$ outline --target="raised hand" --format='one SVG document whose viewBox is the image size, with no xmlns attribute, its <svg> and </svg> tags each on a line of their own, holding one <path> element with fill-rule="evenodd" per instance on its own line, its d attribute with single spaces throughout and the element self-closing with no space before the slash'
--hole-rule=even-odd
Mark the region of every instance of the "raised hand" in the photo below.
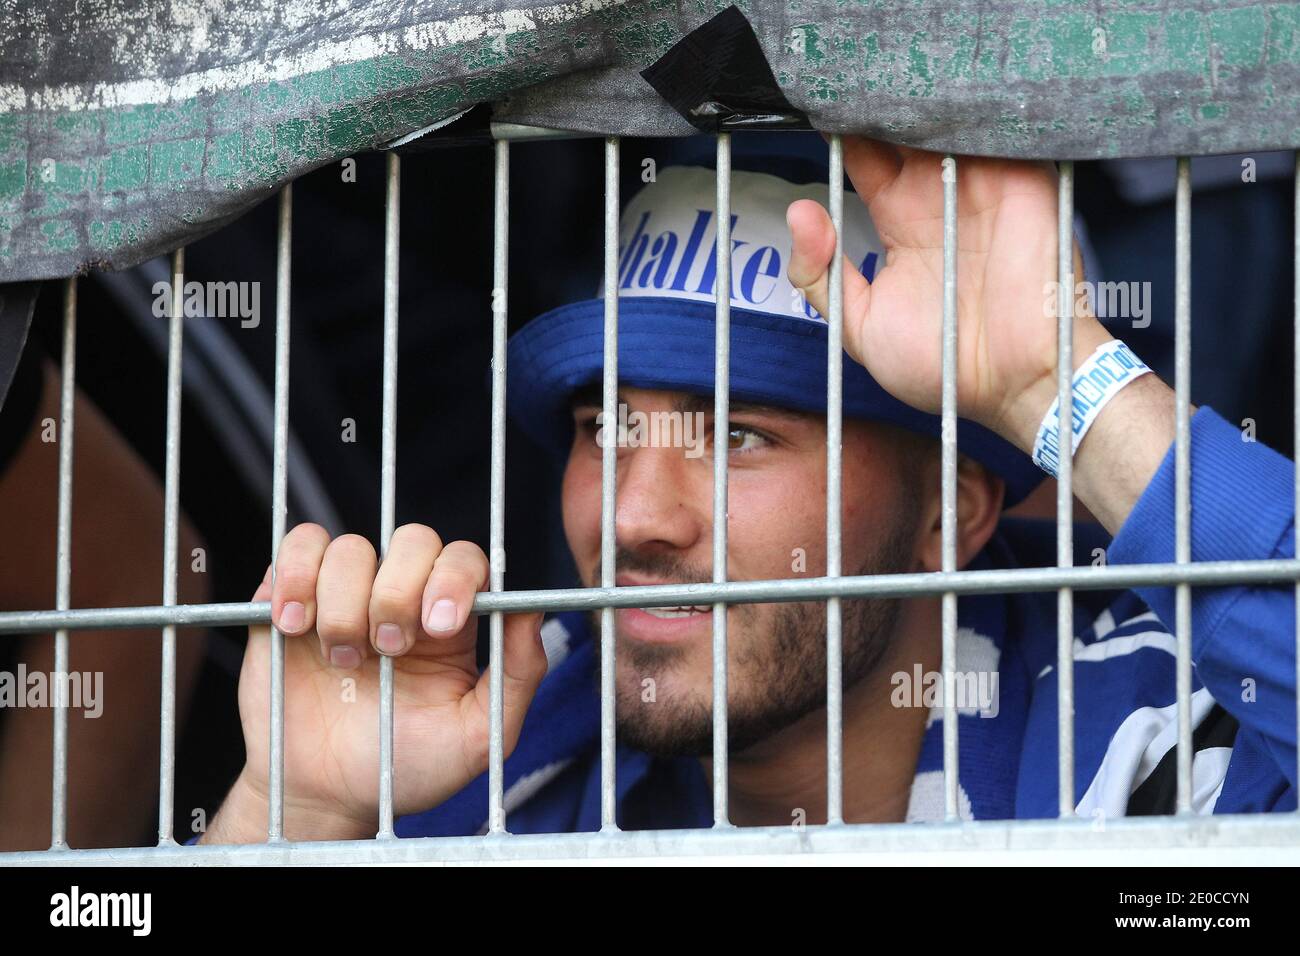
<svg viewBox="0 0 1300 956">
<path fill-rule="evenodd" d="M 1056 393 L 1056 323 L 1054 318 L 1057 234 L 1057 185 L 1052 164 L 962 157 L 957 168 L 957 307 L 958 325 L 957 396 L 959 413 L 992 429 L 1026 450 Z M 916 408 L 937 414 L 941 406 L 941 333 L 943 282 L 943 156 L 845 135 L 843 165 L 861 201 L 866 204 L 887 252 L 885 263 L 870 284 L 846 261 L 844 272 L 844 340 L 846 349 L 891 394 Z M 788 275 L 823 315 L 828 314 L 829 263 L 834 249 L 834 233 L 827 211 L 813 200 L 797 200 L 786 213 L 794 242 Z M 1076 366 L 1111 335 L 1088 312 L 1078 311 L 1075 318 L 1074 354 Z M 1075 277 L 1082 280 L 1081 259 L 1075 250 Z"/>
</svg>

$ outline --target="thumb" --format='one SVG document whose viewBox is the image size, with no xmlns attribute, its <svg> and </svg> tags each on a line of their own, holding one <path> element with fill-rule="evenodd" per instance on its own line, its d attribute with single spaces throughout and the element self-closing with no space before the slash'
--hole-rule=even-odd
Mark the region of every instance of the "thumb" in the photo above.
<svg viewBox="0 0 1300 956">
<path fill-rule="evenodd" d="M 250 600 L 255 603 L 271 600 L 272 591 L 272 564 L 268 564 L 264 577 Z M 270 631 L 268 626 L 264 624 L 250 625 L 249 630 L 250 647 L 257 645 L 264 641 L 269 641 Z M 244 661 L 250 660 L 247 653 Z"/>
<path fill-rule="evenodd" d="M 787 210 L 786 217 L 792 240 L 791 252 L 787 275 L 792 285 L 802 291 L 810 304 L 824 317 L 829 318 L 830 310 L 829 282 L 831 261 L 835 250 L 835 231 L 829 214 L 821 204 L 812 199 L 801 199 L 791 203 Z M 843 259 L 843 281 L 844 301 L 865 312 L 869 303 L 870 285 L 845 255 Z"/>
<path fill-rule="evenodd" d="M 272 576 L 273 564 L 268 564 L 264 577 L 255 592 L 251 600 L 253 602 L 269 601 L 272 593 Z"/>
<path fill-rule="evenodd" d="M 547 659 L 540 635 L 543 613 L 505 615 L 504 620 L 503 651 L 503 732 L 505 753 L 509 755 L 517 742 L 527 710 L 542 679 L 547 673 Z M 474 690 L 481 713 L 487 717 L 490 713 L 491 666 L 483 671 Z"/>
</svg>

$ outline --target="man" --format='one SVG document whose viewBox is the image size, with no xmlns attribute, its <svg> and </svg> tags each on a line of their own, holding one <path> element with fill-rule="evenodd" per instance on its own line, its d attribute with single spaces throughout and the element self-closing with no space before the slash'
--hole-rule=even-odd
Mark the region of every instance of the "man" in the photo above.
<svg viewBox="0 0 1300 956">
<path fill-rule="evenodd" d="M 286 637 L 285 812 L 289 839 L 368 838 L 377 827 L 376 709 L 380 654 L 395 657 L 395 802 L 401 835 L 474 833 L 484 825 L 489 679 L 476 668 L 472 596 L 486 584 L 489 563 L 475 544 L 442 541 L 426 526 L 399 527 L 381 566 L 369 541 L 303 525 L 290 532 L 258 592 Z M 601 442 L 616 439 L 618 586 L 711 580 L 713 299 L 712 171 L 663 169 L 624 209 L 620 275 L 620 423 L 597 421 L 602 305 L 599 299 L 563 307 L 536 319 L 511 342 L 510 397 L 515 420 L 564 459 L 563 525 L 583 585 L 599 581 Z M 846 137 L 845 167 L 859 198 L 845 197 L 845 371 L 843 566 L 846 573 L 922 572 L 941 568 L 938 432 L 943 199 L 939 156 Z M 767 156 L 753 173 L 738 155 L 734 181 L 727 579 L 735 581 L 822 574 L 825 567 L 825 313 L 834 236 L 814 170 Z M 1055 278 L 1056 186 L 1051 166 L 969 158 L 960 165 L 958 287 L 958 567 L 1011 567 L 1051 553 L 1052 539 L 999 517 L 1039 481 L 1029 453 L 1051 470 L 1055 447 L 1049 411 L 1056 396 L 1055 321 L 1043 312 Z M 1294 602 L 1289 588 L 1219 588 L 1194 594 L 1194 809 L 1205 814 L 1295 807 Z M 844 601 L 844 817 L 851 822 L 941 819 L 941 717 L 931 677 L 941 668 L 939 598 L 903 600 Z M 966 818 L 1049 817 L 1057 813 L 1054 595 L 964 597 L 956 668 L 969 694 L 959 701 L 961 813 Z M 740 826 L 825 820 L 824 605 L 736 605 L 729 610 L 730 821 Z M 1169 811 L 1175 723 L 1171 590 L 1121 594 L 1099 614 L 1079 617 L 1075 650 L 1076 812 L 1088 816 Z M 688 607 L 617 612 L 618 818 L 624 829 L 710 824 L 711 609 Z M 597 642 L 582 615 L 507 617 L 503 657 L 509 827 L 515 833 L 599 828 Z M 1076 403 L 1075 492 L 1114 537 L 1112 563 L 1172 559 L 1174 394 L 1111 338 L 1081 302 L 1073 333 L 1076 366 L 1104 385 Z M 1203 408 L 1193 419 L 1194 559 L 1261 558 L 1293 555 L 1292 466 Z M 203 842 L 255 842 L 266 838 L 268 632 L 254 628 L 240 689 L 248 762 Z"/>
</svg>

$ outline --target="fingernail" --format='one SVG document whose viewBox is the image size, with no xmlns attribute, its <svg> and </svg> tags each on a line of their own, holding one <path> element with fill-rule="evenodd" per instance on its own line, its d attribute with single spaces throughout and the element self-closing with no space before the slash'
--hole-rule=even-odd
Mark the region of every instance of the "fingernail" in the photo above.
<svg viewBox="0 0 1300 956">
<path fill-rule="evenodd" d="M 305 606 L 298 602 L 288 602 L 282 608 L 279 621 L 279 629 L 283 632 L 295 632 L 301 629 L 305 620 Z"/>
<path fill-rule="evenodd" d="M 342 669 L 353 669 L 359 666 L 361 658 L 357 649 L 348 645 L 336 645 L 330 649 L 330 659 L 332 666 Z"/>
<path fill-rule="evenodd" d="M 376 645 L 381 652 L 392 655 L 400 653 L 404 648 L 405 643 L 401 629 L 397 624 L 386 623 L 381 625 L 377 628 L 376 639 Z"/>
<path fill-rule="evenodd" d="M 452 630 L 456 624 L 457 616 L 456 605 L 454 601 L 447 599 L 440 599 L 433 604 L 428 615 L 427 623 L 430 630 L 444 632 Z"/>
</svg>

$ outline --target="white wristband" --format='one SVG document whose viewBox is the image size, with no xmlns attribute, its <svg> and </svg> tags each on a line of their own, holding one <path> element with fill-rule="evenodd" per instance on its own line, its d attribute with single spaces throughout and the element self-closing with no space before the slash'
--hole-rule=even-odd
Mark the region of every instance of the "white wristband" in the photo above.
<svg viewBox="0 0 1300 956">
<path fill-rule="evenodd" d="M 1071 435 L 1070 454 L 1072 458 L 1086 433 L 1102 410 L 1125 386 L 1150 370 L 1121 340 L 1114 339 L 1098 347 L 1075 373 L 1072 382 Z M 1060 457 L 1059 395 L 1051 404 L 1038 430 L 1032 455 L 1033 461 L 1051 476 L 1057 477 Z"/>
</svg>

